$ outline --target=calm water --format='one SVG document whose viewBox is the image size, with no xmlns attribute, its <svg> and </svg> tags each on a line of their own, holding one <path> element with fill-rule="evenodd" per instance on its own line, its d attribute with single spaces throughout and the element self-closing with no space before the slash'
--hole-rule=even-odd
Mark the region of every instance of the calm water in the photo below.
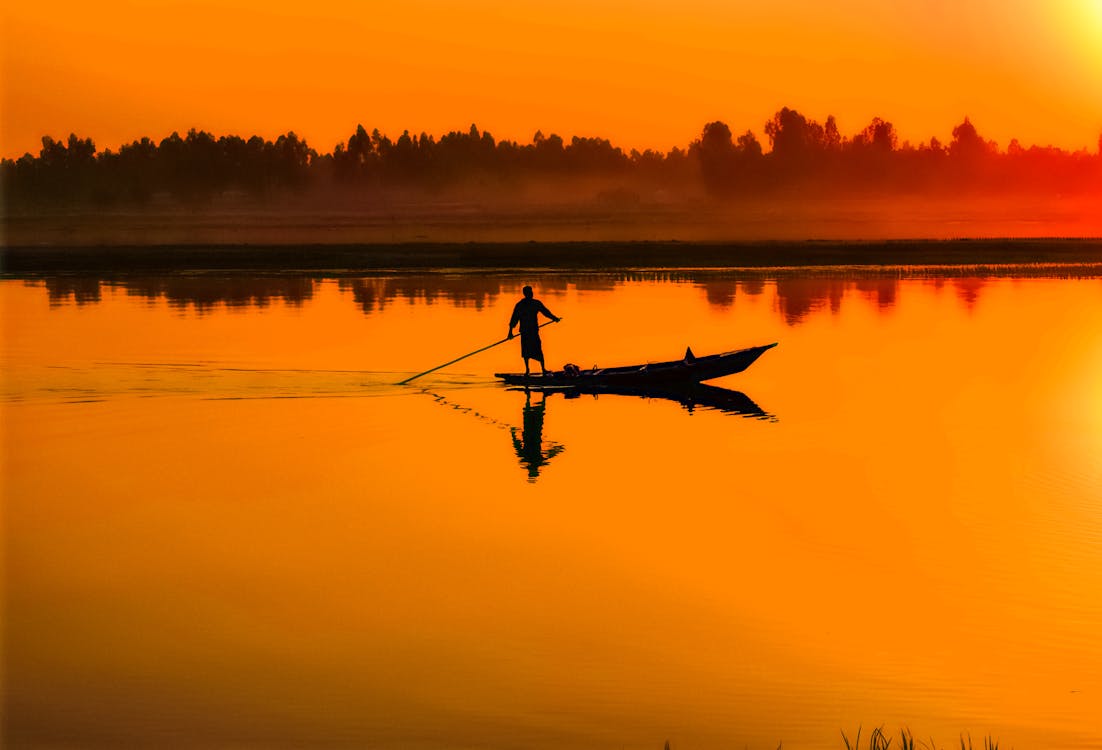
<svg viewBox="0 0 1102 750">
<path fill-rule="evenodd" d="M 3 345 L 4 745 L 10 747 L 662 748 L 841 748 L 840 730 L 911 727 L 918 739 L 954 748 L 962 731 L 1020 749 L 1102 747 L 1102 278 L 1037 278 L 1006 270 L 995 278 L 732 277 L 679 274 L 333 278 L 229 276 L 2 281 Z M 525 282 L 565 321 L 544 331 L 549 364 L 618 365 L 779 341 L 747 372 L 723 380 L 716 403 L 691 405 L 656 397 L 532 395 L 497 386 L 491 373 L 520 366 L 516 341 L 400 388 L 392 382 L 503 337 L 509 313 Z"/>
</svg>

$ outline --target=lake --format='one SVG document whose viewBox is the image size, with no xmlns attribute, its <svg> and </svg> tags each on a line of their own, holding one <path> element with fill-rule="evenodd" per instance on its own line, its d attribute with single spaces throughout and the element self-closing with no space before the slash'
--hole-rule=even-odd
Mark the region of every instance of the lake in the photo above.
<svg viewBox="0 0 1102 750">
<path fill-rule="evenodd" d="M 1102 747 L 1102 274 L 1003 267 L 961 276 L 939 269 L 732 272 L 297 274 L 189 274 L 103 278 L 64 276 L 0 281 L 3 326 L 4 745 L 10 747 L 663 748 L 834 748 L 877 726 L 946 748 L 990 737 L 1006 748 Z M 504 337 L 510 312 L 526 282 L 563 321 L 542 331 L 549 365 L 609 366 L 779 342 L 744 373 L 715 381 L 715 400 L 526 393 L 497 385 L 492 373 L 523 369 L 515 340 L 400 387 L 395 382 Z"/>
</svg>

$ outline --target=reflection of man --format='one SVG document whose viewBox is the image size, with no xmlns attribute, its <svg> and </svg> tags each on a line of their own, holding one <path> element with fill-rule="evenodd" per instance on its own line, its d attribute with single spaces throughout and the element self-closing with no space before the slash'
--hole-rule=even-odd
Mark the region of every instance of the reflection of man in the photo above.
<svg viewBox="0 0 1102 750">
<path fill-rule="evenodd" d="M 542 302 L 533 297 L 533 289 L 529 286 L 524 286 L 522 292 L 524 297 L 515 305 L 509 325 L 509 338 L 514 337 L 513 328 L 519 324 L 521 337 L 521 354 L 524 360 L 526 376 L 530 374 L 530 359 L 534 359 L 540 363 L 541 375 L 546 375 L 542 345 L 539 333 L 538 314 L 542 314 L 555 321 L 560 320 L 544 306 Z"/>
<path fill-rule="evenodd" d="M 518 438 L 516 427 L 510 430 L 515 451 L 522 467 L 527 469 L 529 481 L 533 482 L 537 478 L 542 467 L 565 449 L 562 445 L 553 444 L 544 452 L 542 434 L 545 409 L 545 399 L 542 394 L 537 404 L 531 404 L 531 393 L 526 391 L 526 401 L 523 410 L 523 427 L 521 437 Z"/>
</svg>

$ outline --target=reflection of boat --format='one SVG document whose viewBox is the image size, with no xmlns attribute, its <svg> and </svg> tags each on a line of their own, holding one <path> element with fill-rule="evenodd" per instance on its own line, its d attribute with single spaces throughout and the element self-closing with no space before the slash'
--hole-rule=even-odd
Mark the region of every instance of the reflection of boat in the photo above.
<svg viewBox="0 0 1102 750">
<path fill-rule="evenodd" d="M 744 393 L 720 387 L 697 383 L 692 383 L 684 385 L 649 386 L 618 386 L 580 385 L 567 388 L 555 386 L 525 386 L 514 390 L 538 390 L 545 394 L 562 393 L 565 398 L 575 398 L 581 395 L 615 395 L 668 400 L 680 403 L 689 413 L 700 407 L 748 417 L 776 421 L 776 417 L 764 410 Z"/>
<path fill-rule="evenodd" d="M 519 373 L 498 373 L 494 375 L 511 385 L 579 388 L 596 386 L 611 387 L 686 385 L 737 373 L 746 369 L 767 350 L 777 345 L 773 343 L 719 354 L 697 357 L 688 348 L 684 359 L 665 362 L 606 368 L 594 368 L 570 373 L 563 371 L 553 371 L 543 375 L 527 375 Z"/>
</svg>

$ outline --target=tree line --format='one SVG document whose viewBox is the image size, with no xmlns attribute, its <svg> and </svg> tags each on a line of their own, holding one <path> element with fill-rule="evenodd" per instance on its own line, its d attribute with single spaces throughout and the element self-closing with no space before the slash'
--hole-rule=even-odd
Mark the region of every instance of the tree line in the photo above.
<svg viewBox="0 0 1102 750">
<path fill-rule="evenodd" d="M 0 176 L 7 206 L 144 204 L 160 196 L 186 203 L 207 201 L 231 193 L 257 197 L 322 188 L 347 191 L 410 188 L 437 190 L 469 183 L 506 188 L 539 181 L 601 178 L 628 187 L 651 189 L 700 185 L 714 196 L 954 193 L 973 191 L 992 193 L 1021 192 L 1078 193 L 1102 190 L 1102 155 L 1082 150 L 1071 152 L 1052 147 L 1023 146 L 1014 139 L 1004 150 L 981 135 L 967 117 L 952 130 L 952 141 L 901 142 L 892 123 L 879 118 L 851 137 L 841 135 L 833 116 L 820 123 L 786 106 L 763 125 L 768 150 L 751 129 L 737 135 L 720 120 L 706 124 L 699 137 L 684 149 L 625 151 L 604 138 L 563 137 L 537 132 L 529 144 L 497 139 L 474 126 L 440 136 L 404 133 L 396 139 L 362 126 L 329 153 L 318 153 L 292 131 L 273 140 L 214 135 L 198 130 L 172 134 L 158 143 L 148 138 L 98 152 L 92 139 L 70 135 L 66 142 L 43 136 L 40 153 L 0 161 Z"/>
</svg>

